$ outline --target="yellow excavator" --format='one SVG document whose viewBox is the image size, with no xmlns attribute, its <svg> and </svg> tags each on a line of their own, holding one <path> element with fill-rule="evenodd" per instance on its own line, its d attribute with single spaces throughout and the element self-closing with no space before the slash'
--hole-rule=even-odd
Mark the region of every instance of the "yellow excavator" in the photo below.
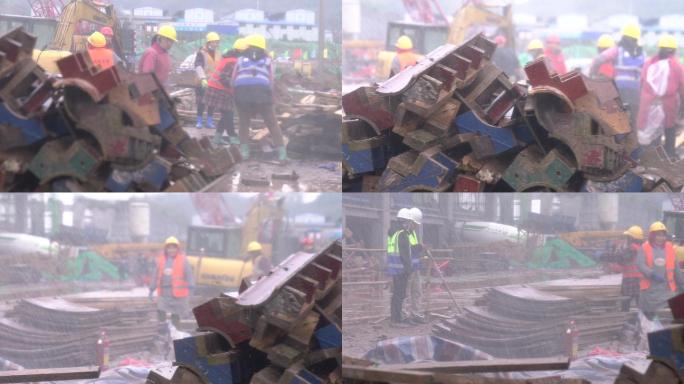
<svg viewBox="0 0 684 384">
<path fill-rule="evenodd" d="M 73 0 L 64 6 L 60 15 L 54 37 L 44 50 L 35 49 L 32 56 L 40 66 L 50 73 L 59 73 L 56 61 L 77 51 L 86 49 L 86 42 L 88 34 L 106 26 L 112 28 L 114 36 L 111 41 L 111 48 L 123 60 L 132 49 L 133 31 L 123 29 L 120 24 L 114 6 L 102 4 L 89 0 Z M 122 36 L 126 34 L 128 45 L 124 47 Z M 91 28 L 83 28 L 84 24 Z"/>
<path fill-rule="evenodd" d="M 394 46 L 399 36 L 406 35 L 412 39 L 415 52 L 423 55 L 427 54 L 436 48 L 446 43 L 458 45 L 475 35 L 482 32 L 489 36 L 496 34 L 503 34 L 507 39 L 507 45 L 514 47 L 514 28 L 512 18 L 512 5 L 487 5 L 482 1 L 469 0 L 454 14 L 451 23 L 444 19 L 442 23 L 430 24 L 423 21 L 412 22 L 394 21 L 388 24 L 386 40 L 386 49 L 378 54 L 378 64 L 376 68 L 376 76 L 382 80 L 388 78 L 391 70 L 391 64 L 394 58 L 396 50 Z"/>
<path fill-rule="evenodd" d="M 182 242 L 181 246 L 194 270 L 196 284 L 200 286 L 233 289 L 239 287 L 242 279 L 252 274 L 252 262 L 245 259 L 247 245 L 252 241 L 259 241 L 262 245 L 264 255 L 272 257 L 274 247 L 284 232 L 284 222 L 285 212 L 282 206 L 282 199 L 274 200 L 260 198 L 249 209 L 244 224 L 214 225 L 193 225 L 188 228 L 186 241 Z M 163 243 L 115 243 L 89 246 L 89 249 L 118 264 L 129 263 L 134 259 L 142 263 L 148 263 L 161 253 L 164 247 Z"/>
</svg>

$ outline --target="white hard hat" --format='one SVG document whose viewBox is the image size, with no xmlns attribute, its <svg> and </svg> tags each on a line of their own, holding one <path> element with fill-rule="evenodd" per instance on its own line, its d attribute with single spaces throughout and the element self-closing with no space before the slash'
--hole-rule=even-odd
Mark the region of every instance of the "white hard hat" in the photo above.
<svg viewBox="0 0 684 384">
<path fill-rule="evenodd" d="M 423 215 L 422 211 L 418 208 L 414 207 L 409 210 L 413 221 L 418 224 L 420 224 L 422 223 Z"/>
<path fill-rule="evenodd" d="M 409 220 L 413 220 L 412 215 L 410 209 L 406 208 L 402 208 L 398 211 L 397 216 L 397 218 L 402 219 Z"/>
</svg>

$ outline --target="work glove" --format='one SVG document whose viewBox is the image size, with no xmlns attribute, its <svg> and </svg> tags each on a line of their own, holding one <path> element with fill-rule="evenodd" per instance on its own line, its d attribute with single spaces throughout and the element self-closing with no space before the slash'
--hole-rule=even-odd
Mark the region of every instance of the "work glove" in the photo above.
<svg viewBox="0 0 684 384">
<path fill-rule="evenodd" d="M 202 88 L 207 88 L 208 86 L 208 81 L 207 79 L 203 79 L 202 78 L 201 83 Z"/>
<path fill-rule="evenodd" d="M 652 282 L 661 283 L 665 282 L 665 278 L 661 275 L 657 274 L 653 274 L 651 277 Z"/>
</svg>

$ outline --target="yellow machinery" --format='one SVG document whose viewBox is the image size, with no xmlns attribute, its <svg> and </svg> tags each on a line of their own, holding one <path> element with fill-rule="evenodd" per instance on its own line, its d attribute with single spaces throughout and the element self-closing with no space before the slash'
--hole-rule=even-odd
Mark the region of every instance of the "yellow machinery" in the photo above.
<svg viewBox="0 0 684 384">
<path fill-rule="evenodd" d="M 250 276 L 252 272 L 252 262 L 246 259 L 246 248 L 250 241 L 259 241 L 263 247 L 263 254 L 272 257 L 273 247 L 283 230 L 284 209 L 282 207 L 282 200 L 273 201 L 261 197 L 252 206 L 247 214 L 244 225 L 231 224 L 227 226 L 197 225 L 188 228 L 187 240 L 181 244 L 195 273 L 195 280 L 198 285 L 226 288 L 237 288 L 244 277 Z M 92 246 L 89 248 L 109 260 L 124 262 L 135 257 L 142 257 L 149 262 L 162 253 L 164 247 L 163 243 L 144 243 L 140 244 L 109 244 Z"/>
<path fill-rule="evenodd" d="M 47 72 L 54 73 L 58 72 L 56 61 L 77 51 L 86 49 L 87 35 L 79 34 L 79 29 L 82 24 L 87 23 L 94 25 L 97 30 L 106 26 L 112 28 L 114 35 L 111 42 L 111 47 L 121 59 L 125 57 L 121 39 L 122 31 L 113 5 L 101 5 L 89 0 L 72 0 L 62 9 L 54 36 L 52 40 L 44 51 L 34 50 L 33 57 Z M 94 31 L 89 30 L 87 34 Z"/>
<path fill-rule="evenodd" d="M 450 25 L 443 24 L 439 25 L 421 23 L 401 22 L 390 22 L 387 29 L 386 50 L 380 52 L 378 56 L 378 64 L 376 68 L 376 75 L 380 80 L 388 78 L 391 70 L 391 64 L 395 55 L 394 45 L 400 36 L 405 35 L 412 39 L 415 52 L 425 55 L 440 46 L 446 43 L 458 45 L 473 36 L 482 32 L 489 36 L 496 34 L 502 34 L 507 37 L 507 44 L 514 47 L 514 31 L 512 19 L 512 9 L 510 5 L 503 6 L 489 6 L 473 1 L 467 1 L 455 14 Z"/>
<path fill-rule="evenodd" d="M 673 237 L 677 258 L 681 267 L 684 263 L 684 211 L 665 211 L 663 214 L 663 221 L 669 232 Z"/>
</svg>

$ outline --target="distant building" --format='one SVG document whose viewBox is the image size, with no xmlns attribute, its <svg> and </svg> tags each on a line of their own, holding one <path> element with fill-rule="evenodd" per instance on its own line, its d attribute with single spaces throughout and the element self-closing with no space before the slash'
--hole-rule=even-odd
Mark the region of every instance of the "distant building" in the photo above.
<svg viewBox="0 0 684 384">
<path fill-rule="evenodd" d="M 313 42 L 318 40 L 318 28 L 316 25 L 316 12 L 304 9 L 294 9 L 283 13 L 268 15 L 263 11 L 254 9 L 243 9 L 237 11 L 222 18 L 222 22 L 231 22 L 238 23 L 239 35 L 247 35 L 256 33 L 261 34 L 271 39 L 286 40 L 297 40 Z M 326 31 L 326 40 L 332 40 L 332 34 Z"/>
<path fill-rule="evenodd" d="M 214 22 L 214 11 L 210 9 L 198 8 L 189 9 L 185 10 L 184 14 L 184 18 L 185 22 L 192 23 L 199 23 L 208 24 Z"/>
</svg>

